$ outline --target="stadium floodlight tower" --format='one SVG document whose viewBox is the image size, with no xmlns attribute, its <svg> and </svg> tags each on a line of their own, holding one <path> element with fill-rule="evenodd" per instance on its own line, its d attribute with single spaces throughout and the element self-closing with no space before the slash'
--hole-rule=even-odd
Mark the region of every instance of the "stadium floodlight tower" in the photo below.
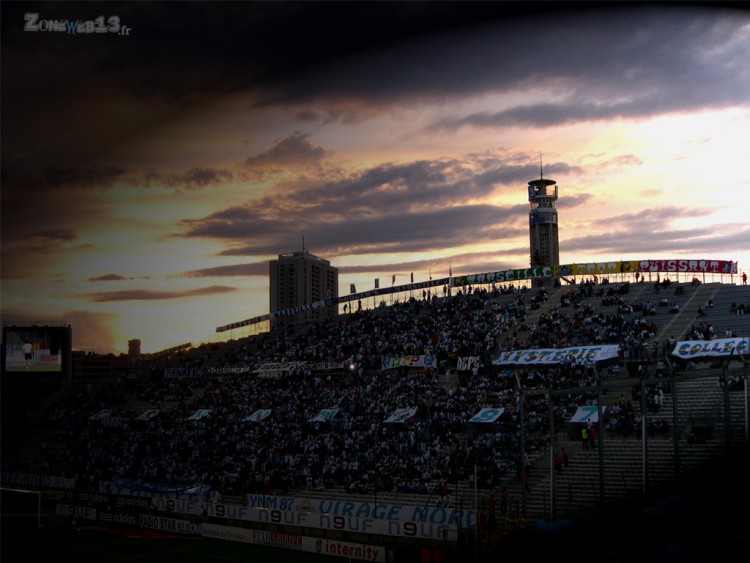
<svg viewBox="0 0 750 563">
<path fill-rule="evenodd" d="M 530 247 L 530 264 L 531 268 L 542 267 L 555 267 L 559 265 L 558 216 L 556 202 L 558 198 L 558 189 L 555 181 L 551 179 L 544 179 L 540 162 L 540 178 L 528 182 L 528 193 L 530 206 L 529 217 Z M 535 280 L 535 285 L 544 286 L 552 286 L 555 280 L 552 276 Z"/>
</svg>

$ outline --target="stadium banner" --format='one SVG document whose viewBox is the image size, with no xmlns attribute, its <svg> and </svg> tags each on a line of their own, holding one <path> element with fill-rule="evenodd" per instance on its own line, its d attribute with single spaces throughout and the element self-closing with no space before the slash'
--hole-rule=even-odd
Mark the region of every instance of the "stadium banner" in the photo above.
<svg viewBox="0 0 750 563">
<path fill-rule="evenodd" d="M 211 366 L 203 368 L 206 375 L 227 375 L 247 373 L 251 371 L 249 365 L 241 365 L 237 366 Z"/>
<path fill-rule="evenodd" d="M 195 421 L 199 420 L 205 417 L 210 416 L 211 412 L 209 409 L 198 409 L 189 417 L 185 420 Z"/>
<path fill-rule="evenodd" d="M 164 369 L 164 378 L 177 379 L 184 378 L 188 379 L 193 378 L 199 378 L 203 376 L 205 367 L 169 367 Z"/>
<path fill-rule="evenodd" d="M 531 365 L 555 364 L 567 361 L 598 362 L 618 358 L 619 345 L 599 345 L 597 346 L 585 346 L 556 349 L 534 349 L 503 352 L 498 359 L 493 361 L 493 365 L 508 365 L 512 364 Z"/>
<path fill-rule="evenodd" d="M 296 315 L 305 312 L 316 310 L 326 306 L 326 301 L 317 301 L 309 304 L 305 304 L 282 310 L 270 313 L 270 319 L 283 318 Z"/>
<path fill-rule="evenodd" d="M 494 422 L 501 416 L 505 409 L 503 408 L 482 408 L 479 412 L 472 417 L 468 422 L 473 423 L 490 423 Z"/>
<path fill-rule="evenodd" d="M 330 409 L 322 409 L 314 416 L 307 421 L 309 422 L 327 422 L 333 420 L 342 410 L 338 408 L 332 408 Z"/>
<path fill-rule="evenodd" d="M 284 549 L 364 560 L 376 563 L 386 563 L 386 551 L 384 547 L 360 543 L 347 542 L 290 533 L 233 527 L 204 523 L 202 527 L 202 533 L 203 537 L 220 540 L 225 540 L 274 547 Z"/>
<path fill-rule="evenodd" d="M 113 416 L 113 412 L 109 409 L 104 409 L 89 417 L 89 421 L 95 422 L 104 427 L 117 428 L 123 428 L 127 426 L 129 419 L 119 416 Z"/>
<path fill-rule="evenodd" d="M 224 366 L 212 366 L 190 367 L 172 367 L 164 369 L 164 378 L 175 379 L 185 378 L 190 379 L 201 378 L 205 376 L 216 375 L 226 375 L 250 373 L 250 365 L 236 365 L 232 366 L 226 365 Z"/>
<path fill-rule="evenodd" d="M 103 409 L 94 414 L 89 417 L 89 420 L 94 421 L 102 421 L 112 416 L 112 409 Z"/>
<path fill-rule="evenodd" d="M 100 522 L 107 526 L 114 524 L 135 527 L 143 517 L 137 515 L 126 509 L 115 511 L 109 508 L 104 510 L 88 505 L 77 505 L 58 503 L 55 507 L 55 515 L 78 520 L 90 520 Z M 195 527 L 200 530 L 200 524 L 183 520 L 176 520 L 172 518 L 160 518 L 153 516 L 146 517 L 155 520 L 150 527 L 174 533 L 201 535 L 195 532 Z"/>
<path fill-rule="evenodd" d="M 709 340 L 701 340 L 681 341 L 677 342 L 672 352 L 673 355 L 683 359 L 690 359 L 704 357 L 727 357 L 746 354 L 750 351 L 750 338 L 746 337 L 739 338 L 728 338 Z"/>
<path fill-rule="evenodd" d="M 481 367 L 481 358 L 478 356 L 471 356 L 469 357 L 462 357 L 458 358 L 457 363 L 457 371 L 471 371 L 475 367 Z"/>
<path fill-rule="evenodd" d="M 589 421 L 594 422 L 598 422 L 598 406 L 583 406 L 578 408 L 576 412 L 570 420 L 569 422 L 574 423 L 584 423 Z M 602 413 L 606 412 L 606 406 L 602 406 Z"/>
<path fill-rule="evenodd" d="M 106 505 L 109 510 L 112 505 L 111 499 L 114 498 L 114 505 L 116 509 L 131 511 L 129 509 L 140 509 L 145 511 L 150 509 L 151 501 L 150 497 L 144 497 L 121 495 L 115 495 L 112 497 L 109 495 L 96 494 L 93 499 L 89 501 L 89 505 L 92 503 L 96 503 L 102 496 L 106 496 Z M 81 501 L 85 500 L 82 494 L 81 496 Z M 89 495 L 90 499 L 94 495 Z"/>
<path fill-rule="evenodd" d="M 304 367 L 306 362 L 302 361 L 291 361 L 289 362 L 269 362 L 260 365 L 257 369 L 253 370 L 253 373 L 263 375 L 268 373 L 281 374 L 299 373 L 304 372 L 305 368 Z"/>
<path fill-rule="evenodd" d="M 248 416 L 244 419 L 245 421 L 258 422 L 262 421 L 270 415 L 272 411 L 271 409 L 258 409 L 252 414 Z"/>
<path fill-rule="evenodd" d="M 219 540 L 226 540 L 285 549 L 330 555 L 352 559 L 360 559 L 377 563 L 385 563 L 385 547 L 363 543 L 355 543 L 282 532 L 274 532 L 266 530 L 253 530 L 228 526 L 220 526 L 216 524 L 203 524 L 203 537 Z"/>
<path fill-rule="evenodd" d="M 73 518 L 81 520 L 90 520 L 97 521 L 97 509 L 93 507 L 73 505 L 68 504 L 58 503 L 55 507 L 55 514 L 62 517 Z"/>
<path fill-rule="evenodd" d="M 131 420 L 121 416 L 111 416 L 101 421 L 101 425 L 105 427 L 114 428 L 126 428 Z"/>
<path fill-rule="evenodd" d="M 384 420 L 384 423 L 400 423 L 405 422 L 416 415 L 417 410 L 416 406 L 411 408 L 404 408 L 398 409 L 391 414 L 388 418 Z"/>
<path fill-rule="evenodd" d="M 666 260 L 642 260 L 638 261 L 638 271 L 642 272 L 689 273 L 737 274 L 737 262 L 722 260 L 691 260 L 670 259 Z"/>
<path fill-rule="evenodd" d="M 542 267 L 514 269 L 487 273 L 451 277 L 451 286 L 460 286 L 476 284 L 487 284 L 499 282 L 505 282 L 532 279 L 546 278 L 553 276 L 553 271 L 551 267 L 546 266 Z"/>
<path fill-rule="evenodd" d="M 598 263 L 594 262 L 592 263 L 574 264 L 559 267 L 559 273 L 563 275 L 574 275 L 579 276 L 594 275 L 606 275 L 610 274 L 636 272 L 638 268 L 639 261 L 611 261 L 613 262 Z"/>
<path fill-rule="evenodd" d="M 254 317 L 241 321 L 217 327 L 215 332 L 223 332 L 248 326 L 270 320 L 271 318 L 271 314 L 266 314 Z"/>
<path fill-rule="evenodd" d="M 353 532 L 411 538 L 457 541 L 457 529 L 476 528 L 477 514 L 475 509 L 467 509 L 403 505 L 364 501 L 360 502 L 330 499 L 314 499 L 269 495 L 247 495 L 245 505 L 205 501 L 196 495 L 156 495 L 152 496 L 152 504 L 157 511 L 169 512 L 175 515 L 184 514 L 201 515 L 204 507 L 209 517 L 226 518 L 249 522 L 306 527 L 343 532 Z"/>
<path fill-rule="evenodd" d="M 381 363 L 381 369 L 384 370 L 393 369 L 401 367 L 416 367 L 437 368 L 437 360 L 435 355 L 414 355 L 413 356 L 391 357 L 383 357 Z"/>
<path fill-rule="evenodd" d="M 70 491 L 74 490 L 76 485 L 76 479 L 58 476 L 42 475 L 29 473 L 9 472 L 2 472 L 1 479 L 4 487 L 8 484 L 12 484 L 18 486 L 24 486 L 32 488 L 46 488 Z"/>
<path fill-rule="evenodd" d="M 152 515 L 144 514 L 138 514 L 138 525 L 143 528 L 176 534 L 196 536 L 203 536 L 202 523 L 188 520 L 183 520 Z"/>
<path fill-rule="evenodd" d="M 433 287 L 446 285 L 450 282 L 450 278 L 440 278 L 442 279 L 429 280 L 400 285 L 389 288 L 379 288 L 336 298 L 330 301 L 333 305 L 351 302 L 356 300 L 365 299 L 392 294 L 409 292 L 424 289 L 428 289 Z"/>
<path fill-rule="evenodd" d="M 158 415 L 160 411 L 159 409 L 150 409 L 144 411 L 134 419 L 140 421 L 147 421 L 152 419 Z"/>
<path fill-rule="evenodd" d="M 251 373 L 257 374 L 262 377 L 296 374 L 302 374 L 308 371 L 327 371 L 343 369 L 345 363 L 341 362 L 318 362 L 296 361 L 290 361 L 286 362 L 269 362 L 262 364 Z"/>
<path fill-rule="evenodd" d="M 212 491 L 211 487 L 202 484 L 180 485 L 174 485 L 154 483 L 135 479 L 126 479 L 116 476 L 108 483 L 100 482 L 100 487 L 107 486 L 110 493 L 126 496 L 130 496 L 143 498 L 149 495 L 161 494 L 166 495 L 172 495 L 172 498 L 207 498 L 211 495 Z"/>
</svg>

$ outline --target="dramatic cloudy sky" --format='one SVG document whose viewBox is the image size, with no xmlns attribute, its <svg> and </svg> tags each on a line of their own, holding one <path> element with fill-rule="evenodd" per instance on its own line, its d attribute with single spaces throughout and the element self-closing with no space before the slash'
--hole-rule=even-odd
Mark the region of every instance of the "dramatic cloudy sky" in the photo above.
<svg viewBox="0 0 750 563">
<path fill-rule="evenodd" d="M 249 2 L 124 2 L 3 2 L 2 6 L 2 321 L 61 321 L 73 324 L 74 348 L 103 352 L 126 352 L 128 339 L 141 338 L 143 352 L 227 338 L 215 327 L 268 313 L 268 262 L 279 254 L 305 248 L 340 268 L 340 294 L 372 288 L 376 277 L 385 285 L 437 275 L 478 273 L 529 265 L 527 181 L 538 178 L 541 154 L 544 176 L 558 181 L 561 263 L 650 258 L 706 258 L 738 261 L 741 270 L 750 270 L 750 163 L 750 12 L 728 3 L 615 3 Z M 71 33 L 50 31 L 50 20 L 96 20 L 121 32 Z"/>
</svg>

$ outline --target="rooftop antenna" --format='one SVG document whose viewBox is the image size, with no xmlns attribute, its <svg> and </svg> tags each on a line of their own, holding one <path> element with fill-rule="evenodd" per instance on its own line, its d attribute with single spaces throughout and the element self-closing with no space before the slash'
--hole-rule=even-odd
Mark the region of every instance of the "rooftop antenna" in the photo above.
<svg viewBox="0 0 750 563">
<path fill-rule="evenodd" d="M 305 253 L 305 245 L 304 234 L 302 237 L 302 253 Z"/>
<path fill-rule="evenodd" d="M 542 162 L 542 154 L 540 150 L 539 161 L 540 159 L 540 179 L 543 179 Z"/>
</svg>

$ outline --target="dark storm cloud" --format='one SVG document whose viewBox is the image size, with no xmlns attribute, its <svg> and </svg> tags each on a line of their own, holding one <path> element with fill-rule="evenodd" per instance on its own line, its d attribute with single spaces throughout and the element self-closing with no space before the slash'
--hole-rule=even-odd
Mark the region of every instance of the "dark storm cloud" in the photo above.
<svg viewBox="0 0 750 563">
<path fill-rule="evenodd" d="M 113 217 L 111 207 L 105 202 L 106 192 L 111 191 L 118 183 L 147 188 L 152 186 L 177 190 L 199 190 L 231 181 L 234 175 L 229 171 L 207 167 L 195 167 L 185 172 L 172 173 L 166 172 L 133 172 L 117 166 L 69 166 L 34 170 L 29 176 L 3 173 L 0 227 L 2 234 L 3 278 L 15 277 L 31 271 L 42 263 L 28 259 L 34 254 L 56 255 L 68 243 L 77 239 L 79 230 L 85 231 L 93 223 L 104 223 Z M 65 225 L 76 225 L 76 230 Z"/>
<path fill-rule="evenodd" d="M 177 175 L 175 183 L 181 183 L 189 189 L 197 189 L 211 185 L 217 185 L 232 180 L 233 176 L 231 172 L 224 170 L 217 170 L 204 167 L 197 167 L 189 170 L 183 175 Z"/>
<path fill-rule="evenodd" d="M 636 213 L 625 213 L 619 216 L 595 219 L 591 224 L 593 229 L 603 229 L 615 227 L 619 229 L 634 230 L 649 233 L 671 230 L 670 224 L 674 219 L 695 218 L 711 216 L 711 209 L 692 209 L 673 206 L 663 206 L 644 209 Z"/>
<path fill-rule="evenodd" d="M 19 201 L 25 203 L 29 194 L 40 194 L 46 191 L 53 191 L 63 188 L 84 190 L 105 189 L 110 188 L 119 180 L 125 177 L 127 172 L 124 168 L 117 166 L 81 166 L 77 165 L 40 167 L 39 164 L 31 166 L 27 169 L 25 164 L 17 168 L 15 161 L 9 164 L 4 162 L 3 175 L 3 203 L 7 204 Z"/>
<path fill-rule="evenodd" d="M 39 241 L 48 241 L 52 243 L 67 242 L 73 241 L 77 238 L 77 234 L 71 229 L 51 229 L 47 230 L 43 230 L 32 232 L 29 237 L 29 239 L 33 239 Z"/>
<path fill-rule="evenodd" d="M 584 205 L 592 200 L 595 196 L 592 194 L 587 193 L 569 196 L 571 195 L 567 195 L 558 202 L 557 208 L 564 210 L 574 208 L 579 206 Z"/>
<path fill-rule="evenodd" d="M 107 80 L 118 80 L 117 87 L 137 98 L 157 98 L 177 103 L 204 95 L 217 95 L 260 87 L 298 74 L 323 62 L 375 48 L 379 45 L 518 13 L 538 12 L 541 5 L 527 6 L 522 3 L 477 3 L 473 6 L 449 2 L 391 2 L 387 3 L 351 2 L 275 2 L 253 1 L 177 2 L 3 2 L 3 45 L 12 51 L 23 49 L 23 65 L 12 69 L 20 77 L 40 80 L 40 74 L 47 73 L 47 78 L 62 79 L 74 70 L 76 75 L 88 74 Z M 128 35 L 95 34 L 84 36 L 24 31 L 24 14 L 36 11 L 41 19 L 88 20 L 101 15 L 118 17 L 122 26 L 132 29 Z M 74 86 L 61 80 L 58 85 Z"/>
<path fill-rule="evenodd" d="M 234 177 L 233 173 L 228 170 L 211 168 L 211 167 L 200 166 L 194 167 L 183 173 L 162 173 L 151 171 L 144 174 L 134 174 L 128 178 L 136 185 L 140 185 L 148 187 L 153 185 L 194 191 L 211 186 L 217 186 L 227 182 L 231 182 Z"/>
<path fill-rule="evenodd" d="M 78 236 L 76 232 L 71 229 L 64 228 L 62 229 L 48 229 L 33 231 L 15 239 L 10 245 L 6 239 L 3 246 L 3 265 L 5 269 L 4 276 L 8 276 L 8 267 L 17 260 L 28 262 L 30 257 L 36 254 L 53 254 L 58 253 L 65 244 L 77 240 Z"/>
<path fill-rule="evenodd" d="M 1 215 L 3 276 L 10 277 L 22 267 L 24 272 L 33 267 L 34 262 L 28 262 L 28 253 L 53 253 L 65 243 L 77 239 L 77 231 L 69 227 L 53 228 L 37 228 L 71 224 L 83 229 L 96 220 L 103 220 L 112 213 L 101 197 L 118 183 L 147 188 L 153 186 L 178 190 L 199 190 L 229 182 L 234 178 L 230 171 L 206 167 L 195 167 L 185 172 L 173 173 L 163 172 L 133 172 L 118 166 L 72 166 L 56 167 L 32 171 L 28 175 L 13 173 L 3 174 Z"/>
<path fill-rule="evenodd" d="M 124 276 L 117 274 L 108 274 L 89 278 L 88 281 L 94 282 L 99 281 L 123 281 L 129 279 L 131 279 Z"/>
<path fill-rule="evenodd" d="M 519 106 L 506 110 L 492 113 L 480 112 L 460 117 L 443 119 L 432 124 L 425 129 L 429 131 L 437 131 L 445 129 L 457 129 L 463 126 L 470 126 L 479 128 L 486 127 L 516 126 L 521 127 L 550 127 L 566 125 L 586 121 L 606 120 L 619 117 L 644 117 L 653 115 L 658 108 L 651 103 L 640 102 L 641 110 L 633 111 L 634 103 L 609 103 L 604 105 L 598 102 L 580 103 L 571 100 L 555 104 L 548 103 L 531 105 Z M 679 109 L 677 107 L 663 108 L 667 111 Z"/>
<path fill-rule="evenodd" d="M 467 158 L 379 165 L 337 181 L 309 183 L 295 189 L 285 185 L 266 197 L 241 206 L 228 208 L 199 219 L 186 219 L 181 224 L 184 230 L 179 236 L 225 240 L 230 246 L 222 255 L 272 254 L 282 244 L 291 244 L 306 233 L 314 232 L 316 251 L 334 253 L 355 252 L 420 251 L 434 248 L 436 243 L 445 247 L 508 237 L 523 232 L 526 206 L 466 205 L 465 201 L 485 197 L 507 186 L 514 186 L 539 174 L 533 166 L 515 163 L 516 155 L 510 161 L 496 155 L 471 155 Z M 565 163 L 556 163 L 549 168 L 563 174 L 578 169 Z"/>
<path fill-rule="evenodd" d="M 489 159 L 482 164 L 483 171 L 473 175 L 472 182 L 477 186 L 495 187 L 499 185 L 517 187 L 525 185 L 532 179 L 539 177 L 541 172 L 544 177 L 553 178 L 561 176 L 581 174 L 585 170 L 581 167 L 562 162 L 544 163 L 541 168 L 531 164 L 509 165 L 498 159 Z M 533 160 L 530 154 L 520 158 Z"/>
<path fill-rule="evenodd" d="M 747 103 L 749 45 L 743 27 L 747 11 L 723 7 L 723 3 L 649 4 L 501 2 L 395 2 L 391 3 L 317 2 L 4 2 L 3 7 L 3 82 L 13 87 L 4 92 L 3 106 L 61 110 L 72 102 L 115 91 L 132 100 L 158 101 L 174 107 L 245 90 L 267 91 L 261 105 L 296 105 L 295 114 L 309 119 L 352 118 L 351 111 L 336 109 L 338 102 L 360 101 L 363 107 L 385 108 L 392 102 L 411 99 L 436 99 L 492 92 L 555 90 L 559 94 L 557 103 L 541 105 L 526 103 L 491 114 L 474 114 L 436 123 L 435 127 L 531 123 L 540 126 L 611 117 L 651 115 L 654 111 L 674 111 L 706 105 L 721 107 Z M 128 36 L 97 34 L 91 36 L 24 32 L 24 13 L 37 12 L 45 19 L 90 19 L 100 14 L 115 15 L 133 32 Z M 21 132 L 35 113 L 31 111 L 10 115 L 10 130 Z M 308 109 L 306 102 L 332 100 L 328 112 Z"/>
<path fill-rule="evenodd" d="M 308 135 L 296 132 L 291 135 L 278 141 L 270 148 L 254 156 L 249 157 L 241 164 L 246 168 L 259 168 L 294 165 L 303 165 L 317 162 L 326 156 L 327 151 L 321 147 L 314 146 L 308 139 Z"/>
<path fill-rule="evenodd" d="M 234 92 L 255 89 L 304 69 L 341 51 L 366 46 L 394 35 L 396 27 L 404 34 L 409 26 L 386 26 L 367 34 L 341 22 L 373 21 L 361 17 L 376 8 L 344 3 L 329 4 L 266 2 L 2 2 L 2 19 L 2 136 L 3 186 L 26 190 L 47 185 L 39 172 L 54 167 L 50 180 L 57 183 L 75 181 L 87 186 L 109 185 L 111 179 L 100 174 L 91 177 L 76 171 L 92 160 L 171 121 L 184 117 L 197 106 Z M 26 13 L 38 13 L 41 20 L 90 20 L 101 15 L 118 17 L 122 25 L 131 29 L 130 35 L 102 34 L 72 34 L 24 30 Z M 199 175 L 187 180 L 187 190 L 209 185 L 213 180 Z M 325 25 L 336 25 L 336 34 L 323 32 Z M 381 14 L 380 20 L 394 16 L 392 9 Z"/>
<path fill-rule="evenodd" d="M 746 92 L 750 84 L 750 69 L 742 62 L 750 57 L 747 26 L 749 12 L 693 9 L 678 6 L 673 9 L 657 9 L 653 7 L 586 13 L 574 21 L 562 19 L 557 26 L 545 29 L 543 40 L 523 43 L 528 47 L 512 56 L 514 69 L 521 62 L 530 72 L 506 72 L 504 57 L 496 63 L 498 83 L 485 85 L 486 90 L 528 89 L 532 99 L 534 91 L 544 91 L 558 97 L 554 102 L 520 104 L 494 112 L 480 112 L 438 120 L 428 130 L 455 129 L 463 126 L 484 127 L 515 126 L 545 127 L 618 118 L 638 118 L 699 108 L 721 108 L 747 104 Z M 513 52 L 509 46 L 498 43 L 496 52 Z M 512 33 L 504 39 L 515 41 L 521 40 Z"/>
<path fill-rule="evenodd" d="M 106 79 L 120 79 L 119 86 L 136 99 L 160 99 L 173 103 L 179 103 L 208 94 L 215 95 L 254 86 L 304 67 L 333 53 L 334 41 L 312 41 L 313 31 L 323 23 L 323 14 L 298 3 L 268 2 L 21 2 L 3 4 L 3 41 L 11 49 L 26 48 L 25 59 L 28 63 L 43 63 L 36 70 L 50 71 L 50 76 L 63 78 L 73 69 Z M 66 37 L 62 34 L 24 32 L 24 14 L 36 11 L 41 19 L 87 20 L 102 15 L 118 17 L 122 25 L 132 29 L 128 36 L 97 34 Z M 51 52 L 61 56 L 54 62 L 45 56 Z M 26 68 L 25 75 L 34 76 L 34 68 Z"/>
<path fill-rule="evenodd" d="M 531 101 L 489 113 L 469 114 L 433 123 L 435 129 L 527 124 L 542 126 L 613 117 L 636 117 L 708 104 L 714 107 L 748 103 L 750 44 L 747 39 L 745 11 L 723 7 L 722 3 L 659 6 L 595 3 L 331 3 L 239 2 L 205 4 L 196 2 L 136 3 L 3 3 L 3 110 L 3 138 L 3 183 L 20 188 L 71 186 L 87 189 L 106 188 L 128 176 L 135 184 L 199 189 L 234 180 L 232 172 L 200 165 L 186 172 L 136 173 L 115 164 L 107 166 L 47 165 L 43 149 L 33 153 L 19 148 L 87 144 L 87 138 L 75 139 L 75 131 L 57 128 L 55 116 L 115 91 L 123 97 L 185 109 L 193 102 L 248 89 L 267 92 L 263 105 L 292 105 L 296 116 L 307 121 L 355 118 L 350 112 L 373 107 L 385 110 L 395 101 L 448 100 L 467 95 L 524 91 L 532 101 L 535 91 L 556 92 L 556 102 L 541 104 Z M 359 221 L 370 226 L 371 242 L 362 237 L 355 247 L 378 243 L 375 215 L 386 213 L 399 218 L 398 207 L 415 219 L 439 215 L 429 207 L 449 206 L 462 199 L 487 195 L 499 185 L 518 185 L 537 175 L 534 166 L 497 163 L 477 157 L 472 161 L 426 161 L 374 167 L 360 176 L 314 185 L 289 197 L 275 195 L 248 210 L 236 208 L 186 224 L 186 236 L 218 237 L 236 243 L 242 235 L 268 240 L 268 232 L 294 239 L 317 223 L 310 217 L 320 212 L 333 229 Z M 102 13 L 116 15 L 133 30 L 130 36 L 78 36 L 23 32 L 24 13 L 37 10 L 42 18 L 89 19 Z M 245 161 L 247 167 L 318 163 L 327 153 L 304 134 L 295 133 Z M 559 163 L 545 165 L 546 176 L 578 172 L 580 168 Z M 465 213 L 477 230 L 493 228 L 493 220 Z M 39 184 L 30 183 L 21 170 L 43 170 Z M 52 117 L 45 127 L 28 128 L 34 115 Z M 4 209 L 11 209 L 7 189 L 3 197 Z M 412 223 L 405 221 L 400 232 L 405 236 Z M 310 110 L 309 101 L 329 102 Z M 30 145 L 16 145 L 28 137 Z M 328 236 L 326 246 L 337 244 Z"/>
<path fill-rule="evenodd" d="M 118 182 L 126 182 L 132 186 L 150 187 L 155 186 L 195 191 L 211 186 L 215 186 L 232 181 L 235 175 L 228 170 L 204 166 L 197 166 L 183 172 L 165 172 L 128 170 L 118 166 L 97 166 L 73 166 L 63 167 L 55 166 L 44 169 L 42 173 L 31 171 L 25 174 L 8 174 L 4 180 L 4 203 L 15 202 L 26 202 L 24 195 L 31 191 L 39 193 L 64 188 L 79 190 L 110 189 Z"/>
<path fill-rule="evenodd" d="M 205 277 L 247 276 L 260 276 L 267 277 L 269 273 L 269 267 L 268 262 L 255 262 L 257 263 L 228 265 L 188 271 L 181 273 L 175 277 L 186 277 L 190 278 Z"/>
<path fill-rule="evenodd" d="M 524 234 L 528 231 L 523 216 L 525 206 L 500 207 L 488 205 L 458 206 L 428 211 L 398 212 L 370 218 L 339 216 L 337 223 L 319 222 L 314 218 L 299 216 L 292 218 L 271 221 L 258 225 L 252 222 L 235 225 L 216 224 L 204 225 L 200 231 L 190 232 L 187 236 L 215 237 L 233 240 L 234 246 L 220 254 L 230 256 L 261 255 L 276 254 L 280 247 L 296 245 L 305 232 L 316 233 L 308 243 L 316 252 L 331 254 L 363 254 L 389 252 L 414 252 L 471 243 L 477 244 Z M 240 241 L 251 241 L 251 244 L 240 244 Z"/>
<path fill-rule="evenodd" d="M 113 281 L 126 281 L 138 279 L 148 279 L 148 277 L 140 276 L 142 277 L 129 277 L 118 274 L 106 274 L 102 275 L 88 278 L 88 282 Z"/>
<path fill-rule="evenodd" d="M 500 207 L 488 205 L 468 205 L 422 212 L 417 211 L 399 213 L 368 219 L 357 218 L 326 227 L 321 233 L 316 230 L 315 245 L 333 254 L 360 254 L 390 252 L 414 252 L 443 247 L 447 248 L 464 244 L 479 244 L 522 233 L 525 229 L 518 223 L 519 207 Z"/>
<path fill-rule="evenodd" d="M 301 110 L 295 113 L 294 116 L 297 119 L 304 122 L 316 122 L 322 120 L 321 114 L 311 110 L 307 109 L 305 110 Z"/>
<path fill-rule="evenodd" d="M 154 300 L 174 299 L 188 297 L 229 293 L 237 290 L 236 288 L 224 286 L 211 286 L 203 288 L 178 291 L 159 291 L 140 289 L 92 293 L 87 296 L 91 301 L 98 302 L 129 301 Z"/>
<path fill-rule="evenodd" d="M 465 96 L 522 91 L 530 101 L 489 113 L 468 113 L 434 122 L 432 129 L 530 124 L 539 127 L 614 117 L 638 117 L 693 108 L 746 104 L 750 81 L 750 44 L 745 27 L 747 11 L 722 8 L 722 3 L 658 6 L 598 3 L 412 2 L 377 3 L 195 2 L 19 2 L 2 4 L 3 56 L 3 181 L 27 189 L 33 171 L 47 170 L 48 181 L 90 187 L 110 186 L 124 172 L 115 163 L 109 168 L 87 169 L 84 160 L 185 114 L 198 104 L 237 91 L 267 92 L 260 105 L 289 105 L 295 115 L 306 120 L 359 121 L 371 110 L 387 111 L 394 102 L 450 101 Z M 83 36 L 23 31 L 24 14 L 33 11 L 48 19 L 89 19 L 101 14 L 116 15 L 133 31 L 129 36 L 98 34 Z M 247 165 L 289 157 L 321 158 L 324 150 L 297 134 L 265 153 L 249 157 Z M 87 113 L 87 102 L 95 103 L 112 99 L 112 108 L 95 121 Z M 120 112 L 129 100 L 160 111 L 139 112 L 136 120 Z M 214 178 L 199 176 L 184 181 L 187 190 L 213 185 Z M 534 92 L 555 94 L 555 102 L 534 103 Z M 122 129 L 114 137 L 110 114 Z"/>
<path fill-rule="evenodd" d="M 458 189 L 461 184 L 467 191 L 463 192 L 466 197 L 471 195 L 469 184 L 470 176 L 457 161 L 419 161 L 402 164 L 385 163 L 371 168 L 361 173 L 337 182 L 329 182 L 298 191 L 294 195 L 296 200 L 308 206 L 319 207 L 326 207 L 333 203 L 340 213 L 363 213 L 384 212 L 392 205 L 407 207 L 419 202 L 436 204 L 447 199 L 457 199 Z"/>
<path fill-rule="evenodd" d="M 636 213 L 598 219 L 592 222 L 590 229 L 594 234 L 587 236 L 567 238 L 560 243 L 566 252 L 578 252 L 590 254 L 618 254 L 641 253 L 645 256 L 658 258 L 660 254 L 665 254 L 705 252 L 714 255 L 725 255 L 738 248 L 743 248 L 750 237 L 750 225 L 733 225 L 711 226 L 687 229 L 672 226 L 673 221 L 687 217 L 699 218 L 710 215 L 710 210 L 690 210 L 677 207 L 660 207 L 649 209 Z"/>
<path fill-rule="evenodd" d="M 48 228 L 29 231 L 35 227 L 37 223 L 44 225 L 45 221 L 31 222 L 23 216 L 19 217 L 10 214 L 7 218 L 3 215 L 1 244 L 0 249 L 3 279 L 20 278 L 31 274 L 39 265 L 62 256 L 64 252 L 72 249 L 68 244 L 78 240 L 79 236 L 76 230 L 69 228 Z M 78 248 L 89 248 L 89 245 L 83 245 Z M 3 208 L 7 207 L 3 200 Z M 8 209 L 3 209 L 6 214 Z"/>
<path fill-rule="evenodd" d="M 654 232 L 647 238 L 643 238 L 643 233 L 635 228 L 631 231 L 608 233 L 565 239 L 561 244 L 567 252 L 583 251 L 588 254 L 606 253 L 619 254 L 628 254 L 637 253 L 649 258 L 661 258 L 675 254 L 705 252 L 707 256 L 717 256 L 736 261 L 735 250 L 742 247 L 750 237 L 750 227 L 743 225 L 734 225 L 725 231 L 719 231 L 714 227 L 695 229 L 673 229 Z"/>
<path fill-rule="evenodd" d="M 395 207 L 407 208 L 449 205 L 489 195 L 506 186 L 516 187 L 537 176 L 540 171 L 532 165 L 517 163 L 525 158 L 526 163 L 534 158 L 530 156 L 520 157 L 516 155 L 509 159 L 491 155 L 469 155 L 461 159 L 423 160 L 398 164 L 384 163 L 337 181 L 323 182 L 297 190 L 292 194 L 283 194 L 307 212 L 334 209 L 337 214 L 353 214 L 365 216 L 387 212 Z M 549 168 L 563 174 L 580 170 L 563 162 Z M 281 208 L 290 206 L 278 204 L 278 195 L 273 199 Z"/>
<path fill-rule="evenodd" d="M 483 93 L 525 92 L 530 101 L 489 113 L 469 114 L 437 121 L 431 129 L 453 129 L 466 125 L 485 127 L 528 125 L 542 127 L 616 118 L 637 118 L 698 108 L 722 108 L 747 104 L 750 70 L 744 62 L 750 58 L 750 43 L 747 39 L 748 11 L 711 9 L 702 5 L 629 5 L 614 6 L 595 5 L 546 18 L 544 14 L 456 30 L 422 42 L 403 42 L 353 57 L 299 76 L 299 87 L 291 83 L 264 100 L 263 104 L 299 105 L 313 100 L 358 100 L 375 111 L 397 101 L 449 99 Z M 535 92 L 556 97 L 554 102 L 534 103 Z"/>
<path fill-rule="evenodd" d="M 46 169 L 45 174 L 47 187 L 54 189 L 62 186 L 76 188 L 92 189 L 93 188 L 108 188 L 125 175 L 126 170 L 117 166 L 94 166 L 90 167 L 53 167 Z"/>
</svg>

